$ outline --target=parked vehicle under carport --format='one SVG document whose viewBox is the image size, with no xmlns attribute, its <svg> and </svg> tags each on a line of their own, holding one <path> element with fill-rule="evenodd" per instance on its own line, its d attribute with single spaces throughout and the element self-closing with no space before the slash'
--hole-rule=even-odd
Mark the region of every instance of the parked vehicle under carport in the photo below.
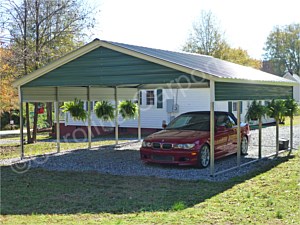
<svg viewBox="0 0 300 225">
<path fill-rule="evenodd" d="M 187 165 L 195 166 L 204 168 L 208 166 L 210 161 L 210 111 L 200 111 L 198 112 L 190 112 L 182 114 L 176 118 L 163 130 L 155 133 L 145 138 L 140 149 L 141 160 L 148 163 Z M 237 119 L 231 112 L 215 112 L 215 151 L 214 155 L 215 159 L 219 159 L 223 157 L 237 153 Z M 248 149 L 248 145 L 250 138 L 250 128 L 248 124 L 242 122 L 241 127 L 241 154 L 246 156 Z"/>
</svg>

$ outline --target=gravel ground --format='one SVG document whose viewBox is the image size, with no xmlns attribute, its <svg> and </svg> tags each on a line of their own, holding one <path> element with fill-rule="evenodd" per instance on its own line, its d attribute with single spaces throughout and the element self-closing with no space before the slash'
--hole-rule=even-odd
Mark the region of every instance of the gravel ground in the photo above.
<svg viewBox="0 0 300 225">
<path fill-rule="evenodd" d="M 249 164 L 245 166 L 222 173 L 218 173 L 236 166 L 237 162 L 236 155 L 230 156 L 215 162 L 215 171 L 218 175 L 214 177 L 210 177 L 210 168 L 202 169 L 198 169 L 189 167 L 163 166 L 151 164 L 146 164 L 142 163 L 139 157 L 139 148 L 142 143 L 135 141 L 126 144 L 122 144 L 118 146 L 108 146 L 96 148 L 89 150 L 72 150 L 59 153 L 50 154 L 39 157 L 31 157 L 21 161 L 17 159 L 0 160 L 0 164 L 5 165 L 11 165 L 13 170 L 20 173 L 24 173 L 31 168 L 41 168 L 54 171 L 96 171 L 100 173 L 128 176 L 151 176 L 163 178 L 167 178 L 187 180 L 206 180 L 221 181 L 229 179 L 233 177 L 243 175 L 252 171 L 268 163 L 271 158 L 267 158 L 254 163 Z M 263 128 L 262 139 L 262 155 L 265 156 L 275 153 L 275 126 Z M 241 158 L 241 164 L 257 160 L 258 156 L 258 130 L 252 130 L 251 135 L 251 142 L 249 146 L 249 154 Z M 298 148 L 300 141 L 300 124 L 294 127 L 293 137 L 294 139 L 294 148 Z M 289 127 L 280 127 L 280 138 L 284 138 L 289 139 Z"/>
</svg>

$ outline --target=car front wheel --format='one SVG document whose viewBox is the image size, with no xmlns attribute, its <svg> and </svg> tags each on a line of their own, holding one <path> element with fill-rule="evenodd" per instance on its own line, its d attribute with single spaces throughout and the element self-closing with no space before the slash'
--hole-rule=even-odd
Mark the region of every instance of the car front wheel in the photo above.
<svg viewBox="0 0 300 225">
<path fill-rule="evenodd" d="M 243 155 L 247 155 L 248 151 L 248 140 L 246 136 L 243 136 L 241 142 L 241 154 Z"/>
<path fill-rule="evenodd" d="M 210 159 L 210 149 L 208 145 L 203 145 L 200 150 L 199 152 L 198 165 L 201 168 L 205 168 L 209 165 Z"/>
</svg>

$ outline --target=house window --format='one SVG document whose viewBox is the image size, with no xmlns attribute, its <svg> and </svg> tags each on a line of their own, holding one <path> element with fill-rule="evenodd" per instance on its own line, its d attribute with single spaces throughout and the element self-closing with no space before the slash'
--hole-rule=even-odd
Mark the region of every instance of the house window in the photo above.
<svg viewBox="0 0 300 225">
<path fill-rule="evenodd" d="M 237 102 L 230 102 L 229 100 L 228 105 L 228 111 L 231 112 L 237 112 Z M 240 113 L 242 113 L 243 103 L 241 100 L 240 107 Z"/>
<path fill-rule="evenodd" d="M 233 102 L 232 107 L 232 111 L 235 112 L 237 111 L 237 102 Z"/>
<path fill-rule="evenodd" d="M 146 104 L 149 105 L 154 105 L 154 91 L 147 91 L 146 94 Z"/>
</svg>

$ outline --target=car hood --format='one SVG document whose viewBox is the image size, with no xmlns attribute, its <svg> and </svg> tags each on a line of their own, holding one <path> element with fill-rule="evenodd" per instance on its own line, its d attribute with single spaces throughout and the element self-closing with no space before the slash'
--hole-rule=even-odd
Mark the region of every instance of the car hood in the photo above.
<svg viewBox="0 0 300 225">
<path fill-rule="evenodd" d="M 210 132 L 208 131 L 203 131 L 185 130 L 164 130 L 160 131 L 150 135 L 144 139 L 145 141 L 158 142 L 163 142 L 182 143 L 192 143 L 200 139 L 205 139 L 209 138 Z"/>
</svg>

